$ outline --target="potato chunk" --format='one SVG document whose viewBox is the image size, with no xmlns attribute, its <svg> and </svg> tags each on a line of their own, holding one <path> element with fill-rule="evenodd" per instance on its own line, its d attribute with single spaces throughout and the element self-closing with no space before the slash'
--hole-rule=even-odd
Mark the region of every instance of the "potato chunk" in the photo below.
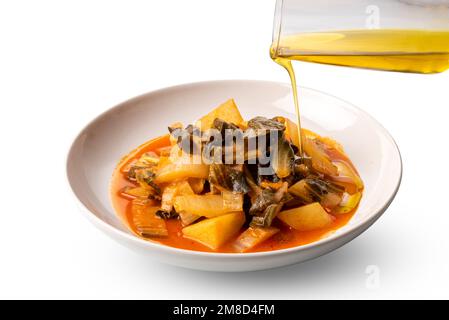
<svg viewBox="0 0 449 320">
<path fill-rule="evenodd" d="M 225 214 L 229 212 L 242 210 L 242 203 L 240 203 L 240 207 L 236 207 L 235 203 L 231 206 L 225 205 L 224 198 L 220 195 L 189 195 L 179 196 L 175 198 L 174 205 L 176 212 L 185 212 L 196 215 L 205 217 L 210 218 L 218 216 Z"/>
<path fill-rule="evenodd" d="M 218 118 L 227 122 L 230 122 L 236 125 L 239 125 L 244 122 L 244 120 L 241 115 L 233 99 L 230 99 L 216 108 L 196 122 L 196 126 L 200 128 L 204 131 L 210 129 L 215 119 Z"/>
<path fill-rule="evenodd" d="M 245 216 L 243 212 L 235 212 L 213 218 L 204 220 L 192 225 L 186 227 L 182 230 L 184 237 L 198 242 L 214 250 L 216 250 L 238 233 L 245 221 Z"/>
<path fill-rule="evenodd" d="M 293 228 L 300 231 L 310 231 L 327 227 L 331 225 L 334 219 L 330 214 L 328 214 L 318 202 L 316 202 L 311 204 L 297 208 L 292 209 L 280 212 L 277 217 L 282 221 Z"/>
</svg>

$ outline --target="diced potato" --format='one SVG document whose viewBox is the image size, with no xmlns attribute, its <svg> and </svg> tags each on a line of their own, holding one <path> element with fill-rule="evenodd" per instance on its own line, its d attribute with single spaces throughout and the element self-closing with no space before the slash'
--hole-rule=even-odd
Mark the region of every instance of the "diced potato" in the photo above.
<svg viewBox="0 0 449 320">
<path fill-rule="evenodd" d="M 184 237 L 198 242 L 214 250 L 216 250 L 226 242 L 236 235 L 244 223 L 245 221 L 245 216 L 243 212 L 234 212 L 213 218 L 204 220 L 192 225 L 186 227 L 182 230 Z"/>
<path fill-rule="evenodd" d="M 236 210 L 224 206 L 223 197 L 220 195 L 186 195 L 184 196 L 177 196 L 174 201 L 174 205 L 176 212 L 186 212 L 192 214 L 209 218 L 219 216 Z"/>
<path fill-rule="evenodd" d="M 168 232 L 165 221 L 160 218 L 154 213 L 160 209 L 157 207 L 153 207 L 137 205 L 132 205 L 132 216 L 133 224 L 135 229 L 139 235 L 146 238 L 159 237 L 163 237 L 168 236 Z"/>
<path fill-rule="evenodd" d="M 239 252 L 245 252 L 255 247 L 269 238 L 280 231 L 279 229 L 272 227 L 264 227 L 266 228 L 258 227 L 250 227 L 242 233 L 237 239 L 234 244 L 234 248 Z"/>
<path fill-rule="evenodd" d="M 327 227 L 331 225 L 334 219 L 330 214 L 328 214 L 318 202 L 316 202 L 311 204 L 297 208 L 292 209 L 280 212 L 277 217 L 282 221 L 293 228 L 300 231 L 310 231 Z"/>
<path fill-rule="evenodd" d="M 201 164 L 183 164 L 169 163 L 158 170 L 156 174 L 155 182 L 159 184 L 162 183 L 166 183 L 189 178 L 194 178 L 207 179 L 209 172 L 209 165 Z"/>
<path fill-rule="evenodd" d="M 196 126 L 201 128 L 202 132 L 211 128 L 215 119 L 218 118 L 227 122 L 230 122 L 236 125 L 239 125 L 244 122 L 244 120 L 241 115 L 233 99 L 230 99 L 206 115 L 196 122 Z"/>
</svg>

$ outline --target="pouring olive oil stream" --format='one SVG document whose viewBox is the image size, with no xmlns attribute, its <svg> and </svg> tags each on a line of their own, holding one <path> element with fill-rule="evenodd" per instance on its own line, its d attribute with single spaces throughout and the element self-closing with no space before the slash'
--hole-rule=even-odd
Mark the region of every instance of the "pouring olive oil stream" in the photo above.
<svg viewBox="0 0 449 320">
<path fill-rule="evenodd" d="M 327 32 L 305 33 L 280 37 L 272 43 L 270 50 L 271 58 L 286 69 L 290 77 L 298 126 L 299 148 L 298 155 L 303 159 L 303 155 L 300 112 L 295 71 L 292 64 L 293 60 L 359 68 L 390 71 L 428 74 L 443 72 L 449 68 L 449 31 L 401 30 L 395 29 L 393 30 L 355 30 L 335 32 Z"/>
</svg>

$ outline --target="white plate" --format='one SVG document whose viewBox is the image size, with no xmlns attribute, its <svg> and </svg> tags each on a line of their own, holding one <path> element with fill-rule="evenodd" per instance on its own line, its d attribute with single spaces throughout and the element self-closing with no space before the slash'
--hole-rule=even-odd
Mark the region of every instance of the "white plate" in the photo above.
<svg viewBox="0 0 449 320">
<path fill-rule="evenodd" d="M 117 217 L 111 205 L 109 187 L 112 172 L 120 159 L 134 148 L 150 139 L 166 133 L 168 124 L 181 120 L 185 125 L 192 122 L 229 98 L 234 98 L 245 119 L 258 115 L 269 116 L 286 116 L 294 119 L 290 85 L 271 82 L 243 81 L 216 81 L 181 85 L 151 92 L 123 103 L 102 114 L 83 129 L 72 145 L 67 159 L 67 172 L 70 185 L 90 221 L 118 242 L 155 260 L 183 267 L 213 271 L 247 271 L 273 268 L 305 261 L 327 253 L 343 245 L 364 231 L 381 216 L 393 199 L 400 185 L 402 169 L 400 153 L 393 139 L 379 123 L 363 111 L 346 102 L 314 90 L 300 87 L 303 126 L 325 136 L 333 137 L 342 144 L 357 168 L 365 184 L 365 192 L 358 210 L 350 222 L 335 233 L 317 242 L 303 246 L 271 252 L 236 254 L 208 253 L 178 249 L 143 240 L 130 233 Z"/>
</svg>

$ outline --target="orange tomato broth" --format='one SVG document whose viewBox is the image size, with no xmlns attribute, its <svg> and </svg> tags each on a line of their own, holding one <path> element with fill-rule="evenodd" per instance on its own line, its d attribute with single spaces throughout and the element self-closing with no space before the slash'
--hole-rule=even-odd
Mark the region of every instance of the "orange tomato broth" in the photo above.
<svg viewBox="0 0 449 320">
<path fill-rule="evenodd" d="M 122 189 L 129 186 L 134 187 L 138 185 L 132 182 L 127 179 L 124 170 L 130 163 L 141 157 L 144 153 L 152 151 L 157 153 L 158 149 L 170 146 L 170 140 L 168 134 L 147 142 L 136 149 L 122 159 L 113 174 L 111 185 L 111 192 L 112 202 L 116 212 L 121 219 L 135 235 L 145 240 L 159 243 L 172 247 L 189 250 L 207 252 L 235 253 L 232 244 L 239 234 L 215 251 L 195 241 L 183 237 L 182 232 L 183 227 L 179 219 L 172 219 L 166 220 L 166 224 L 168 231 L 168 237 L 150 239 L 141 237 L 136 231 L 132 222 L 132 201 L 120 194 Z M 357 208 L 351 212 L 334 216 L 334 221 L 329 227 L 312 231 L 298 231 L 290 227 L 277 219 L 274 220 L 272 225 L 281 231 L 247 252 L 258 252 L 271 251 L 306 245 L 317 241 L 328 236 L 340 228 L 347 224 L 357 210 Z M 331 159 L 336 160 L 340 159 L 346 161 L 355 169 L 353 165 L 345 155 L 331 147 L 330 151 Z M 242 231 L 246 227 L 242 227 Z"/>
</svg>

